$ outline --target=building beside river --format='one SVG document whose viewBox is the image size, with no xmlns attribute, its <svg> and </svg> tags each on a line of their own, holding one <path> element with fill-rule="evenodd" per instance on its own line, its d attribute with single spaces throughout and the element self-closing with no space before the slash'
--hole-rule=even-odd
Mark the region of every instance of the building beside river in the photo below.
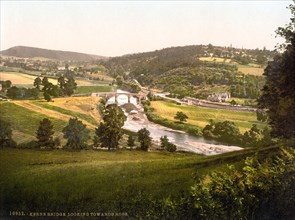
<svg viewBox="0 0 295 220">
<path fill-rule="evenodd" d="M 229 100 L 231 96 L 230 93 L 214 93 L 210 95 L 207 98 L 207 100 L 215 102 L 225 102 Z"/>
</svg>

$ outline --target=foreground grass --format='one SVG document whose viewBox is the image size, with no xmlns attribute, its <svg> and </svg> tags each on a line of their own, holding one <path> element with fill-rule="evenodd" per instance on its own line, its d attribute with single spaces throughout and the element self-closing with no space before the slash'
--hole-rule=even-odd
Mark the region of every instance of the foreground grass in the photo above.
<svg viewBox="0 0 295 220">
<path fill-rule="evenodd" d="M 253 154 L 257 150 L 251 149 L 209 157 L 195 154 L 183 153 L 173 153 L 157 152 L 151 153 L 139 151 L 118 150 L 110 152 L 100 151 L 90 151 L 72 152 L 61 150 L 48 151 L 44 150 L 38 150 L 0 149 L 0 216 L 11 210 L 36 211 L 118 211 L 129 211 L 135 209 L 134 201 L 140 197 L 150 196 L 156 200 L 170 197 L 175 198 L 179 197 L 183 194 L 188 194 L 196 176 L 203 176 L 214 170 L 224 170 L 227 164 L 234 164 L 241 166 L 245 157 Z M 269 152 L 275 152 L 275 147 L 259 151 L 262 156 Z"/>
<path fill-rule="evenodd" d="M 196 170 L 193 166 L 194 162 L 203 156 L 188 154 L 149 153 L 136 151 L 96 152 L 92 151 L 73 152 L 61 151 L 46 151 L 6 149 L 1 151 L 0 156 L 0 196 L 1 194 L 0 206 L 12 209 L 39 210 L 84 210 L 111 209 L 121 203 L 129 203 L 132 198 L 140 192 L 154 195 L 159 198 L 173 194 L 179 193 L 183 190 L 188 191 L 190 186 L 193 182 L 193 174 Z"/>
<path fill-rule="evenodd" d="M 263 127 L 263 123 L 257 121 L 255 112 L 238 111 L 219 109 L 191 106 L 181 106 L 173 103 L 162 101 L 151 101 L 151 107 L 155 109 L 154 112 L 155 114 L 160 116 L 169 120 L 175 121 L 174 117 L 178 111 L 181 111 L 187 115 L 188 117 L 187 123 L 198 126 L 202 128 L 206 126 L 211 118 L 212 119 L 217 122 L 226 120 L 233 121 L 237 125 L 242 133 L 243 133 L 251 128 L 253 124 L 258 124 L 259 127 Z"/>
</svg>

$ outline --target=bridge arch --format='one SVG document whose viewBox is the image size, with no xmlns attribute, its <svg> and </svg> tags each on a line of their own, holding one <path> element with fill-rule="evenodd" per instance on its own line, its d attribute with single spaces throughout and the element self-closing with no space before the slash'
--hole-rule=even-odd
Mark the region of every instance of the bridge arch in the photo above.
<svg viewBox="0 0 295 220">
<path fill-rule="evenodd" d="M 146 99 L 146 95 L 145 94 L 131 93 L 114 92 L 98 92 L 96 93 L 92 93 L 91 96 L 99 97 L 103 97 L 107 99 L 107 100 L 111 98 L 111 97 L 115 97 L 115 103 L 118 103 L 118 98 L 120 95 L 124 95 L 127 96 L 128 100 L 128 103 L 130 103 L 132 97 L 136 97 L 139 104 L 144 98 L 144 100 Z"/>
</svg>

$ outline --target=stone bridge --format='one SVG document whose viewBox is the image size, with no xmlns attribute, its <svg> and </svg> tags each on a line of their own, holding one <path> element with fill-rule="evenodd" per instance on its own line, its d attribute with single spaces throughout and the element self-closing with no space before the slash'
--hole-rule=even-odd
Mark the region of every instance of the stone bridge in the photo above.
<svg viewBox="0 0 295 220">
<path fill-rule="evenodd" d="M 115 102 L 118 103 L 118 96 L 123 95 L 127 96 L 128 98 L 128 103 L 130 103 L 131 97 L 135 97 L 139 100 L 138 101 L 139 104 L 142 99 L 146 99 L 146 95 L 145 94 L 131 93 L 114 92 L 95 92 L 97 93 L 92 93 L 91 96 L 100 97 L 106 97 L 104 98 L 108 99 L 112 97 L 115 97 Z"/>
</svg>

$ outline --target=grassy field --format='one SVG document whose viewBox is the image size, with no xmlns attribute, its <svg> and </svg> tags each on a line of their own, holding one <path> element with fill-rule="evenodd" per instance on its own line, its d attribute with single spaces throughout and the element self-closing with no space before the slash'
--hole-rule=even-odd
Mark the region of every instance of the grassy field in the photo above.
<svg viewBox="0 0 295 220">
<path fill-rule="evenodd" d="M 60 137 L 62 129 L 66 126 L 67 122 L 63 120 L 51 117 L 47 115 L 40 112 L 33 111 L 23 107 L 10 102 L 0 102 L 0 118 L 5 121 L 10 123 L 13 130 L 13 139 L 18 143 L 26 142 L 26 141 L 34 139 L 35 135 L 35 131 L 37 130 L 40 121 L 44 118 L 49 118 L 52 122 L 54 126 L 55 131 L 56 131 L 55 135 Z"/>
<path fill-rule="evenodd" d="M 0 73 L 1 77 L 0 76 L 1 80 L 9 80 L 11 81 L 13 85 L 27 85 L 31 84 L 33 86 L 34 79 L 37 77 L 35 76 L 22 73 L 14 72 L 2 72 Z M 57 81 L 58 80 L 49 78 L 49 82 L 54 83 L 52 84 L 57 84 Z"/>
<path fill-rule="evenodd" d="M 28 100 L 8 102 L 0 102 L 0 118 L 10 123 L 13 130 L 13 137 L 16 142 L 19 143 L 27 142 L 35 138 L 35 132 L 39 126 L 39 122 L 44 118 L 49 118 L 53 123 L 56 136 L 62 137 L 62 129 L 67 125 L 69 118 L 76 117 L 84 122 L 91 131 L 91 137 L 94 133 L 94 129 L 98 124 L 101 119 L 101 117 L 96 107 L 98 102 L 99 98 L 95 97 L 69 97 L 65 98 L 60 98 L 54 99 L 54 102 L 44 102 Z"/>
<path fill-rule="evenodd" d="M 49 109 L 63 114 L 68 115 L 72 117 L 76 117 L 84 120 L 92 124 L 97 126 L 98 124 L 98 120 L 95 119 L 91 116 L 87 114 L 82 113 L 73 111 L 63 108 L 48 104 L 44 102 L 35 102 L 33 103 L 43 108 Z"/>
<path fill-rule="evenodd" d="M 3 210 L 44 211 L 118 211 L 124 207 L 126 211 L 134 208 L 134 200 L 140 202 L 150 196 L 156 199 L 166 198 L 170 196 L 178 198 L 180 194 L 189 192 L 195 176 L 203 176 L 214 170 L 224 170 L 227 163 L 234 164 L 240 166 L 249 150 L 210 157 L 185 153 L 150 153 L 138 151 L 120 150 L 107 152 L 90 150 L 78 152 L 73 152 L 61 150 L 48 151 L 44 150 L 38 150 L 0 149 L 0 206 Z"/>
<path fill-rule="evenodd" d="M 155 108 L 155 113 L 160 116 L 169 120 L 175 121 L 174 117 L 178 111 L 184 112 L 188 117 L 187 123 L 198 126 L 202 128 L 207 125 L 210 119 L 217 121 L 223 121 L 227 120 L 232 121 L 237 125 L 242 133 L 250 129 L 254 123 L 259 125 L 260 128 L 263 124 L 257 121 L 255 112 L 238 111 L 215 109 L 202 107 L 188 106 L 180 106 L 169 102 L 161 101 L 151 101 L 151 107 Z"/>
<path fill-rule="evenodd" d="M 238 71 L 239 71 L 245 74 L 253 75 L 258 76 L 262 76 L 262 75 L 264 72 L 264 68 L 251 66 L 247 65 L 238 65 Z"/>
<path fill-rule="evenodd" d="M 75 94 L 81 94 L 97 92 L 110 92 L 115 91 L 115 89 L 117 89 L 112 86 L 78 86 L 76 90 L 75 89 Z"/>
</svg>

